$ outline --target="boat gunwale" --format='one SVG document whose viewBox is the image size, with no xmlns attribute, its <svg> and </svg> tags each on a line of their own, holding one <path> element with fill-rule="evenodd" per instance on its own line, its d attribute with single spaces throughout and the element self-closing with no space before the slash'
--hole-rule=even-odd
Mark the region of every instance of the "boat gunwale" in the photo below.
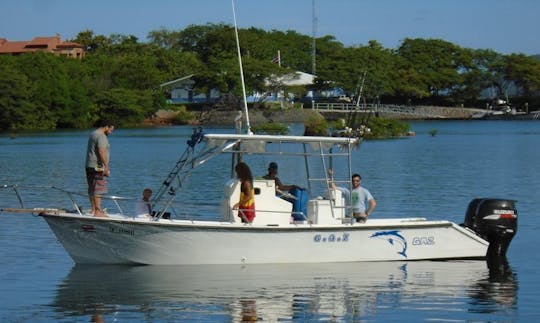
<svg viewBox="0 0 540 323">
<path fill-rule="evenodd" d="M 402 228 L 409 229 L 431 227 L 451 227 L 458 226 L 453 222 L 445 220 L 426 220 L 422 218 L 415 218 L 419 221 L 411 221 L 411 218 L 397 219 L 378 219 L 372 220 L 372 222 L 348 224 L 349 223 L 321 225 L 305 223 L 295 223 L 287 225 L 280 225 L 266 224 L 262 225 L 216 221 L 182 220 L 163 220 L 155 221 L 144 219 L 140 220 L 135 218 L 106 218 L 90 216 L 84 216 L 61 213 L 57 214 L 42 213 L 38 215 L 45 218 L 58 218 L 64 220 L 76 220 L 98 222 L 105 222 L 138 226 L 172 227 L 176 228 L 205 231 L 242 231 L 269 232 L 325 231 L 345 231 L 398 229 Z M 377 220 L 396 220 L 383 223 Z"/>
</svg>

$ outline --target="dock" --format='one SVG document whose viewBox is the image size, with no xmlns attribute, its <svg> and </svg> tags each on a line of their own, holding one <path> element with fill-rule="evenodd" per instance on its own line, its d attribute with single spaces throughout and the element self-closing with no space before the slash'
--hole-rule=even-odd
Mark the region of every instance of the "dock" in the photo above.
<svg viewBox="0 0 540 323">
<path fill-rule="evenodd" d="M 372 114 L 389 118 L 404 119 L 469 119 L 473 114 L 477 113 L 479 109 L 470 108 L 452 107 L 420 106 L 405 105 L 385 104 L 363 104 L 359 105 L 348 103 L 314 103 L 313 109 L 324 115 L 329 114 L 339 115 L 340 114 L 352 114 L 367 115 Z"/>
</svg>

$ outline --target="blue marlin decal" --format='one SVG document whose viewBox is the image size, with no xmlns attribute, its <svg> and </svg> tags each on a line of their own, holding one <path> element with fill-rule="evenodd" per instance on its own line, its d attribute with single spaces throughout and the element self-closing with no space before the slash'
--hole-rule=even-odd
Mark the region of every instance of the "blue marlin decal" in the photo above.
<svg viewBox="0 0 540 323">
<path fill-rule="evenodd" d="M 398 254 L 402 255 L 403 257 L 407 258 L 406 252 L 407 250 L 407 242 L 405 238 L 400 234 L 398 230 L 394 230 L 390 231 L 380 231 L 375 233 L 370 236 L 370 238 L 380 238 L 384 239 L 390 243 L 392 245 L 401 246 L 401 251 L 398 251 Z"/>
</svg>

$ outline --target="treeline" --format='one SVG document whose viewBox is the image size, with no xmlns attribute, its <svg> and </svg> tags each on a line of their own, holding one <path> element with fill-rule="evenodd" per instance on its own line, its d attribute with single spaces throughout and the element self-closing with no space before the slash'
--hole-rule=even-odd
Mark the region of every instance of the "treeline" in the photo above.
<svg viewBox="0 0 540 323">
<path fill-rule="evenodd" d="M 166 107 L 166 94 L 160 90 L 159 84 L 194 73 L 197 91 L 206 93 L 215 88 L 229 97 L 240 97 L 241 90 L 233 26 L 220 24 L 191 25 L 179 31 L 163 30 L 150 31 L 146 43 L 131 35 L 95 35 L 91 30 L 81 31 L 73 41 L 85 45 L 87 53 L 84 59 L 77 60 L 40 53 L 30 53 L 17 56 L 0 55 L 0 130 L 72 128 L 87 128 L 100 118 L 114 119 L 122 126 L 136 126 L 161 108 Z M 312 66 L 312 38 L 293 31 L 267 31 L 255 28 L 239 30 L 247 92 L 262 92 L 282 90 L 294 93 L 296 97 L 303 97 L 308 90 L 323 90 L 341 86 L 349 95 L 357 95 L 362 86 L 362 98 L 368 102 L 486 107 L 485 93 L 492 97 L 509 97 L 513 102 L 519 104 L 526 102 L 532 107 L 540 103 L 540 61 L 533 57 L 520 54 L 503 55 L 493 51 L 464 48 L 440 39 L 405 39 L 397 49 L 387 49 L 374 40 L 363 46 L 344 46 L 332 36 L 316 38 L 316 65 Z M 285 88 L 278 80 L 267 84 L 266 79 L 296 71 L 311 72 L 316 67 L 316 84 L 309 89 L 303 87 Z M 272 62 L 279 50 L 281 57 L 281 67 Z"/>
</svg>

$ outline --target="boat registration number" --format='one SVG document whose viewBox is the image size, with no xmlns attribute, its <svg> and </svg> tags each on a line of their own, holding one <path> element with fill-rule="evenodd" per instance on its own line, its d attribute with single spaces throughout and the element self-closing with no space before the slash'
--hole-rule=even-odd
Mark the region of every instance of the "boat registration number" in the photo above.
<svg viewBox="0 0 540 323">
<path fill-rule="evenodd" d="M 348 233 L 332 233 L 328 234 L 318 234 L 314 235 L 313 240 L 314 242 L 319 243 L 325 243 L 344 242 L 348 242 L 349 240 L 350 234 Z"/>
</svg>

